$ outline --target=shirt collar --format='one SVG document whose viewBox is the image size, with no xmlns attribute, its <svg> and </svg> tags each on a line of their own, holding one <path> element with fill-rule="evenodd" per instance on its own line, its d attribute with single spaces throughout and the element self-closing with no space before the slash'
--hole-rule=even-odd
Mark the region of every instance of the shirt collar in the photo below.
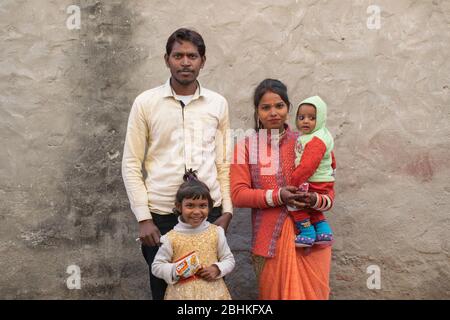
<svg viewBox="0 0 450 320">
<path fill-rule="evenodd" d="M 163 87 L 163 96 L 164 98 L 169 97 L 173 97 L 175 100 L 175 93 L 172 88 L 170 84 L 170 79 L 172 78 L 169 78 L 166 82 Z M 197 88 L 193 96 L 192 100 L 198 99 L 200 97 L 204 97 L 204 95 L 205 91 L 198 80 L 196 80 L 197 82 Z"/>
</svg>

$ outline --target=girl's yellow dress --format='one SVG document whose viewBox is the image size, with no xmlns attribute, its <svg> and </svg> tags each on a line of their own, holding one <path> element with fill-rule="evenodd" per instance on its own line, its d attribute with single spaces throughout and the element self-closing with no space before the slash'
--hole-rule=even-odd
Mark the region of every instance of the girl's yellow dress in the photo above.
<svg viewBox="0 0 450 320">
<path fill-rule="evenodd" d="M 207 229 L 199 233 L 192 234 L 188 234 L 172 230 L 166 234 L 171 244 L 173 250 L 172 263 L 185 256 L 191 252 L 196 250 L 201 264 L 208 266 L 218 261 L 218 232 L 217 230 L 218 226 L 211 224 Z M 207 281 L 195 276 L 195 279 L 190 279 L 172 284 L 168 285 L 165 296 L 165 300 L 231 300 L 231 297 L 223 278 L 212 281 Z"/>
</svg>

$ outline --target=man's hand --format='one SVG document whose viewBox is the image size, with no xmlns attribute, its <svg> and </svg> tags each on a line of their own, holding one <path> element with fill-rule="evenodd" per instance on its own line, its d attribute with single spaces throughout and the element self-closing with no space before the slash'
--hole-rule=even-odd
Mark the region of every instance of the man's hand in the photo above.
<svg viewBox="0 0 450 320">
<path fill-rule="evenodd" d="M 232 218 L 232 214 L 228 212 L 224 212 L 214 223 L 214 224 L 223 228 L 225 232 L 226 232 Z"/>
<path fill-rule="evenodd" d="M 204 267 L 199 270 L 196 274 L 202 278 L 208 281 L 212 281 L 216 279 L 220 274 L 220 271 L 217 265 L 213 264 L 212 265 L 208 267 Z"/>
<path fill-rule="evenodd" d="M 160 244 L 160 240 L 161 234 L 158 228 L 154 223 L 152 219 L 141 221 L 139 223 L 139 237 L 142 243 L 147 246 L 155 246 Z"/>
</svg>

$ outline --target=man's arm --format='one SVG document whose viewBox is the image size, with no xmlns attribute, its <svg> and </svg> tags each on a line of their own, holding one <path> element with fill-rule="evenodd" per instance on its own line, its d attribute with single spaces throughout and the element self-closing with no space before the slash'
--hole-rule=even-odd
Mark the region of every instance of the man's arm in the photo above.
<svg viewBox="0 0 450 320">
<path fill-rule="evenodd" d="M 229 107 L 225 99 L 224 103 L 222 116 L 219 121 L 218 133 L 216 136 L 216 159 L 217 175 L 220 186 L 222 201 L 222 216 L 215 221 L 215 224 L 221 226 L 226 231 L 231 220 L 233 212 L 233 208 L 231 200 L 230 189 L 230 156 L 231 152 L 227 135 L 229 132 L 230 125 L 229 120 Z"/>
<path fill-rule="evenodd" d="M 148 127 L 143 108 L 136 98 L 129 116 L 123 154 L 122 165 L 122 175 L 130 203 L 131 208 L 136 217 L 137 221 L 152 219 L 148 205 L 148 199 L 147 190 L 145 186 L 142 169 L 148 138 Z"/>
<path fill-rule="evenodd" d="M 139 237 L 144 245 L 153 246 L 159 243 L 160 235 L 159 228 L 153 223 L 148 204 L 148 197 L 145 185 L 142 171 L 142 167 L 148 142 L 149 134 L 147 122 L 142 105 L 136 99 L 133 105 L 129 116 L 122 162 L 122 175 L 132 211 L 134 213 L 139 224 Z"/>
</svg>

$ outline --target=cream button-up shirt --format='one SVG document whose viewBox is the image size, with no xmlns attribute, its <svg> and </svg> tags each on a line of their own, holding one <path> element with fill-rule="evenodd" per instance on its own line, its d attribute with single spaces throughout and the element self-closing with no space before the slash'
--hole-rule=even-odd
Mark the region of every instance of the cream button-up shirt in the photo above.
<svg viewBox="0 0 450 320">
<path fill-rule="evenodd" d="M 174 206 L 176 192 L 183 182 L 182 178 L 186 169 L 193 169 L 198 171 L 198 178 L 210 188 L 211 194 L 215 207 L 222 205 L 222 211 L 233 213 L 230 193 L 229 170 L 230 149 L 225 138 L 228 133 L 229 125 L 229 114 L 227 100 L 217 93 L 202 87 L 199 82 L 196 91 L 192 99 L 186 106 L 182 107 L 180 101 L 175 98 L 169 79 L 164 85 L 145 91 L 135 99 L 129 116 L 122 162 L 122 175 L 132 210 L 139 222 L 152 218 L 150 212 L 161 214 L 171 214 Z"/>
</svg>

